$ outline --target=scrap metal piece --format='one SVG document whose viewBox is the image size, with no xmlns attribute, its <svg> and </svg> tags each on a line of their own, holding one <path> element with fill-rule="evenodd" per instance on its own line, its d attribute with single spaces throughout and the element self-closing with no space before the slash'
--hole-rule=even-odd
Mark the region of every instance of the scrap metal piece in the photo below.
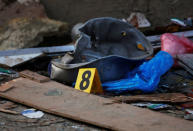
<svg viewBox="0 0 193 131">
<path fill-rule="evenodd" d="M 193 54 L 179 54 L 178 56 L 177 54 L 178 64 L 186 70 L 192 75 L 193 75 Z"/>
<path fill-rule="evenodd" d="M 13 67 L 28 61 L 42 56 L 45 54 L 62 53 L 70 51 L 74 51 L 74 47 L 73 45 L 69 45 L 67 46 L 61 46 L 49 47 L 33 48 L 22 49 L 14 50 L 0 51 L 0 65 L 6 66 L 9 67 Z"/>
<path fill-rule="evenodd" d="M 22 63 L 29 61 L 29 60 L 37 58 L 43 55 L 43 53 L 39 53 L 35 54 L 25 54 L 21 55 L 7 56 L 0 56 L 0 65 L 11 67 L 13 67 Z"/>
<path fill-rule="evenodd" d="M 0 51 L 0 56 L 9 56 L 18 55 L 31 54 L 46 53 L 46 54 L 57 53 L 61 53 L 70 51 L 74 51 L 74 46 L 72 45 L 65 45 L 63 46 L 59 46 L 47 47 L 31 48 L 22 49 L 12 50 Z"/>
<path fill-rule="evenodd" d="M 178 32 L 172 33 L 173 35 L 182 36 L 186 37 L 191 38 L 193 37 L 193 30 L 189 30 L 191 31 Z M 151 42 L 160 42 L 160 39 L 161 35 L 153 35 L 155 36 L 151 36 L 145 37 Z"/>
</svg>

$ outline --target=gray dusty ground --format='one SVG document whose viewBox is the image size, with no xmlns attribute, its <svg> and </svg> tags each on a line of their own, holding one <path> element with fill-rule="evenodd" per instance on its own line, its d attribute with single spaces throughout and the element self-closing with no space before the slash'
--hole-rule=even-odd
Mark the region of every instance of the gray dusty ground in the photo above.
<svg viewBox="0 0 193 131">
<path fill-rule="evenodd" d="M 70 120 L 60 117 L 45 113 L 45 114 L 42 118 L 38 119 L 33 119 L 27 118 L 21 115 L 22 114 L 17 115 L 14 115 L 0 112 L 0 131 L 101 131 L 105 129 L 102 129 L 84 124 L 80 123 Z M 28 109 L 31 107 L 21 106 L 23 105 L 19 105 L 15 108 L 10 110 L 18 111 L 16 112 L 21 112 L 26 109 Z"/>
</svg>

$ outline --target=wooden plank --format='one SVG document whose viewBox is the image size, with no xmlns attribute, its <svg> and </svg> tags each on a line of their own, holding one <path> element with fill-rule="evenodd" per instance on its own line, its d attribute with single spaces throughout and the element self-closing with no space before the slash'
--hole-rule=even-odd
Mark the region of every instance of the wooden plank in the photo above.
<svg viewBox="0 0 193 131">
<path fill-rule="evenodd" d="M 54 114 L 68 118 L 80 121 L 102 127 L 114 130 L 119 130 L 126 131 L 130 130 L 135 131 L 142 131 L 146 130 L 151 131 L 157 130 L 158 131 L 189 131 L 193 129 L 193 123 L 190 121 L 165 115 L 160 113 L 154 112 L 147 109 L 143 109 L 126 104 L 113 103 L 113 100 L 90 94 L 84 93 L 56 82 L 55 81 L 51 81 L 44 83 L 40 83 L 36 82 L 23 78 L 19 78 L 9 82 L 16 87 L 4 93 L 0 93 L 1 97 L 9 99 L 16 102 L 24 104 L 28 106 Z"/>
<path fill-rule="evenodd" d="M 3 109 L 8 109 L 15 108 L 17 105 L 12 102 L 8 101 L 2 104 L 0 104 L 0 108 Z"/>
<path fill-rule="evenodd" d="M 1 108 L 0 107 L 0 112 L 2 112 L 12 114 L 16 115 L 19 114 L 18 112 L 5 109 Z"/>
<path fill-rule="evenodd" d="M 141 95 L 127 96 L 115 97 L 112 99 L 116 101 L 114 102 L 123 102 L 127 103 L 138 102 L 160 102 L 175 103 L 181 103 L 193 101 L 193 98 L 191 98 L 181 93 L 163 93 L 161 94 L 157 94 L 145 95 Z"/>
<path fill-rule="evenodd" d="M 10 89 L 14 87 L 13 85 L 6 83 L 4 85 L 3 83 L 0 87 L 0 92 L 5 92 Z"/>
<path fill-rule="evenodd" d="M 14 108 L 18 105 L 16 105 L 12 102 L 6 101 L 8 102 L 6 102 L 2 104 L 0 104 L 0 112 L 8 113 L 16 115 L 16 114 L 20 114 L 18 112 L 9 110 L 8 109 Z"/>
<path fill-rule="evenodd" d="M 21 74 L 19 75 L 25 78 L 27 78 L 41 83 L 46 82 L 48 82 L 50 79 L 47 77 L 41 75 L 37 73 L 33 72 L 29 70 L 26 70 L 22 71 L 18 74 Z"/>
</svg>

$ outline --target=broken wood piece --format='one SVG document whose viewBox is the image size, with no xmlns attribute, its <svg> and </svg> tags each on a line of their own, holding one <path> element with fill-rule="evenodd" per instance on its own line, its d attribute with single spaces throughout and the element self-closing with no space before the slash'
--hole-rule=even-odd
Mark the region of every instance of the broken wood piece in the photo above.
<svg viewBox="0 0 193 131">
<path fill-rule="evenodd" d="M 0 112 L 2 112 L 12 114 L 16 115 L 19 114 L 18 112 L 5 109 L 1 108 L 0 107 Z"/>
<path fill-rule="evenodd" d="M 113 98 L 114 102 L 122 102 L 126 103 L 141 102 L 159 102 L 174 103 L 181 103 L 193 101 L 193 98 L 191 98 L 183 94 L 179 93 L 162 93 L 164 94 L 159 94 L 143 95 L 127 96 L 115 97 Z"/>
<path fill-rule="evenodd" d="M 193 102 L 190 102 L 186 103 L 180 105 L 184 108 L 193 108 Z"/>
<path fill-rule="evenodd" d="M 19 75 L 25 78 L 27 78 L 41 83 L 46 82 L 48 82 L 50 79 L 47 77 L 40 75 L 37 73 L 33 72 L 29 70 L 26 70 L 22 71 L 18 74 L 21 74 Z"/>
<path fill-rule="evenodd" d="M 43 111 L 68 118 L 87 123 L 101 127 L 113 130 L 117 130 L 128 131 L 129 128 L 135 131 L 142 131 L 146 130 L 153 131 L 156 129 L 157 131 L 161 131 L 165 130 L 170 131 L 179 131 L 192 130 L 193 126 L 192 122 L 178 118 L 155 112 L 151 111 L 147 109 L 138 108 L 128 104 L 121 104 L 117 103 L 106 105 L 103 103 L 112 103 L 114 100 L 105 98 L 99 96 L 81 92 L 72 88 L 56 82 L 51 80 L 45 83 L 40 83 L 24 78 L 19 78 L 9 82 L 17 88 L 4 93 L 0 93 L 1 97 L 38 109 Z M 44 95 L 53 90 L 57 90 L 63 93 L 57 95 Z"/>
<path fill-rule="evenodd" d="M 0 92 L 5 92 L 14 87 L 13 85 L 6 83 L 4 85 L 3 83 L 0 87 Z"/>
<path fill-rule="evenodd" d="M 17 107 L 17 105 L 12 102 L 8 101 L 2 104 L 0 104 L 0 108 L 3 109 L 9 109 Z"/>
</svg>

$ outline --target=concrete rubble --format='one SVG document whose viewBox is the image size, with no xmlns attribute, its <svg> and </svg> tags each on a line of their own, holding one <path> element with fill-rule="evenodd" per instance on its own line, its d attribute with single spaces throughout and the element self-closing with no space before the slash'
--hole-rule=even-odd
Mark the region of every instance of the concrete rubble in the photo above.
<svg viewBox="0 0 193 131">
<path fill-rule="evenodd" d="M 0 16 L 1 20 L 0 23 L 0 27 L 11 20 L 15 18 L 21 17 L 38 18 L 47 17 L 47 15 L 45 11 L 44 6 L 41 4 L 40 4 L 38 0 L 0 0 Z"/>
<path fill-rule="evenodd" d="M 49 19 L 47 18 L 19 18 L 9 21 L 9 23 L 7 25 L 1 28 L 0 29 L 0 50 L 7 50 L 12 49 L 27 48 L 37 46 L 39 43 L 43 41 L 43 37 L 48 36 L 54 36 L 61 35 L 67 32 L 68 32 L 68 26 L 66 23 Z"/>
</svg>

